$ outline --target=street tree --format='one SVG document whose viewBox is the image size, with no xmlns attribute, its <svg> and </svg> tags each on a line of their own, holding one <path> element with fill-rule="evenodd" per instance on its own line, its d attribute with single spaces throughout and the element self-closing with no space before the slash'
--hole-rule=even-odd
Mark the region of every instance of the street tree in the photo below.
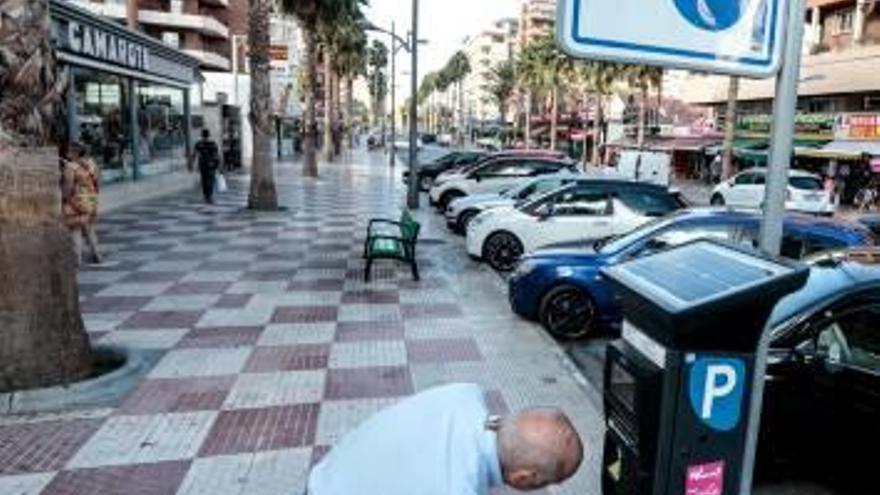
<svg viewBox="0 0 880 495">
<path fill-rule="evenodd" d="M 354 81 L 358 76 L 365 75 L 367 62 L 367 37 L 362 27 L 362 17 L 359 10 L 357 15 L 353 17 L 352 22 L 347 22 L 345 28 L 340 31 L 335 55 L 333 59 L 335 72 L 343 83 L 345 91 L 345 104 L 342 109 L 343 119 L 343 141 L 345 150 L 350 150 L 352 146 L 352 134 L 354 110 Z"/>
<path fill-rule="evenodd" d="M 335 22 L 337 18 L 343 18 L 358 10 L 363 3 L 361 0 L 278 0 L 280 10 L 284 13 L 293 14 L 299 22 L 303 39 L 303 67 L 307 89 L 304 100 L 303 120 L 304 124 L 304 141 L 303 145 L 304 163 L 304 175 L 308 177 L 317 177 L 318 169 L 315 143 L 317 128 L 315 105 L 318 95 L 318 88 L 316 72 L 317 68 L 317 55 L 319 34 L 322 24 Z M 263 2 L 267 0 L 251 0 Z"/>
<path fill-rule="evenodd" d="M 637 65 L 632 65 L 627 67 L 626 72 L 626 77 L 630 84 L 638 89 L 639 93 L 639 103 L 637 133 L 637 144 L 640 150 L 644 146 L 646 137 L 648 101 L 651 87 L 658 88 L 658 93 L 662 85 L 663 73 L 663 69 L 655 66 Z"/>
<path fill-rule="evenodd" d="M 388 47 L 382 42 L 378 40 L 373 40 L 372 44 L 368 51 L 368 75 L 369 89 L 372 102 L 372 117 L 374 126 L 384 122 L 384 116 L 385 100 L 387 96 L 388 89 L 387 78 L 385 71 L 390 60 L 389 57 L 390 53 Z"/>
<path fill-rule="evenodd" d="M 464 109 L 463 86 L 464 81 L 471 72 L 471 65 L 468 56 L 462 51 L 457 51 L 451 58 L 444 69 L 447 73 L 449 79 L 451 83 L 456 85 L 457 90 L 456 95 L 458 106 L 458 122 L 456 123 L 457 131 L 457 142 L 461 145 L 464 141 Z"/>
<path fill-rule="evenodd" d="M 558 129 L 558 118 L 560 95 L 560 91 L 564 89 L 573 72 L 574 66 L 574 60 L 559 49 L 554 35 L 551 33 L 538 39 L 526 47 L 522 52 L 523 62 L 521 68 L 523 72 L 521 80 L 526 88 L 549 95 L 550 101 L 550 149 L 556 149 Z"/>
<path fill-rule="evenodd" d="M 722 150 L 722 162 L 721 181 L 726 180 L 733 176 L 734 172 L 733 161 L 733 147 L 734 143 L 738 108 L 738 100 L 740 81 L 739 77 L 729 77 L 728 95 L 725 119 L 725 132 Z"/>
<path fill-rule="evenodd" d="M 584 83 L 586 91 L 594 95 L 596 103 L 596 114 L 594 122 L 593 143 L 591 162 L 593 166 L 600 166 L 601 147 L 605 145 L 605 111 L 608 97 L 612 94 L 615 83 L 622 77 L 625 69 L 622 65 L 610 62 L 598 61 L 590 61 L 580 65 L 579 70 L 580 78 Z"/>
<path fill-rule="evenodd" d="M 92 359 L 89 341 L 80 312 L 76 262 L 70 236 L 62 222 L 59 183 L 59 146 L 64 144 L 63 96 L 67 82 L 58 70 L 49 30 L 48 2 L 44 0 L 0 0 L 0 155 L 0 393 L 68 383 L 88 377 L 92 372 Z"/>
<path fill-rule="evenodd" d="M 492 101 L 497 105 L 501 122 L 505 126 L 507 122 L 507 111 L 510 100 L 513 95 L 516 88 L 516 67 L 514 61 L 504 61 L 492 68 L 489 74 L 489 86 L 488 91 Z"/>
<path fill-rule="evenodd" d="M 248 201 L 248 209 L 260 211 L 274 211 L 278 209 L 277 191 L 275 183 L 273 157 L 271 150 L 271 142 L 273 129 L 271 84 L 270 75 L 270 18 L 273 8 L 273 0 L 251 0 L 249 4 L 248 18 L 249 24 L 249 63 L 251 78 L 250 103 L 250 113 L 249 117 L 252 129 L 252 139 L 253 157 L 251 167 L 251 180 Z"/>
</svg>

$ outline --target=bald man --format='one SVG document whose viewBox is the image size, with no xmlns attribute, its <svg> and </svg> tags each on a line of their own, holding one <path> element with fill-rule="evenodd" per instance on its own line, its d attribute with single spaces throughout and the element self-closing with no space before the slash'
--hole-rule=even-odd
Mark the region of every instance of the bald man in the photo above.
<svg viewBox="0 0 880 495">
<path fill-rule="evenodd" d="M 307 495 L 484 495 L 490 488 L 503 484 L 522 491 L 536 490 L 566 480 L 576 472 L 584 455 L 581 440 L 567 417 L 560 410 L 544 408 L 526 410 L 508 419 L 490 416 L 480 387 L 472 384 L 455 384 L 432 389 L 406 399 L 370 418 L 344 437 L 310 473 Z"/>
</svg>

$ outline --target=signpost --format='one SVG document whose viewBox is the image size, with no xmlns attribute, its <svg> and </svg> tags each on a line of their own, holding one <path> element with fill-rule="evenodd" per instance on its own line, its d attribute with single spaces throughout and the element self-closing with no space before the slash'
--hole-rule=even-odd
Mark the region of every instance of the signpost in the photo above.
<svg viewBox="0 0 880 495">
<path fill-rule="evenodd" d="M 798 83 L 805 17 L 804 0 L 664 0 L 652 2 L 641 0 L 559 0 L 556 38 L 564 51 L 577 58 L 678 68 L 710 73 L 759 78 L 777 77 L 771 131 L 768 173 L 761 230 L 761 249 L 770 254 L 779 254 L 783 229 L 784 204 L 793 145 Z M 764 380 L 770 334 L 765 330 L 757 345 L 747 421 L 748 430 L 742 451 L 742 474 L 739 480 L 739 494 L 750 494 L 761 412 Z M 691 399 L 713 418 L 717 400 L 736 392 L 735 380 L 742 379 L 735 366 L 707 363 L 705 377 L 691 391 Z M 724 466 L 707 464 L 693 466 L 686 474 L 686 493 L 733 493 L 705 489 L 705 479 L 713 479 L 713 487 L 730 486 L 730 481 L 723 478 Z M 722 425 L 731 418 L 723 414 L 716 422 Z"/>
<path fill-rule="evenodd" d="M 771 77 L 779 70 L 784 41 L 786 10 L 790 0 L 666 0 L 646 3 L 642 0 L 564 0 L 559 2 L 557 37 L 562 48 L 574 57 L 638 64 L 656 65 L 708 72 L 751 77 Z"/>
</svg>

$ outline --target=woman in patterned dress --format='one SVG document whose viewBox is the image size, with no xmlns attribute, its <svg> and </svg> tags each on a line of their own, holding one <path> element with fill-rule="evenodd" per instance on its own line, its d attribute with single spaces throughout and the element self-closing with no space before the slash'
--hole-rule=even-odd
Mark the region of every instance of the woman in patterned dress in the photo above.
<svg viewBox="0 0 880 495">
<path fill-rule="evenodd" d="M 62 193 L 64 218 L 73 238 L 77 263 L 81 263 L 82 255 L 82 243 L 84 237 L 89 246 L 91 253 L 91 263 L 102 263 L 102 258 L 99 249 L 96 227 L 100 186 L 100 170 L 93 160 L 88 157 L 85 147 L 79 143 L 74 143 L 69 146 L 67 155 L 63 162 Z"/>
</svg>

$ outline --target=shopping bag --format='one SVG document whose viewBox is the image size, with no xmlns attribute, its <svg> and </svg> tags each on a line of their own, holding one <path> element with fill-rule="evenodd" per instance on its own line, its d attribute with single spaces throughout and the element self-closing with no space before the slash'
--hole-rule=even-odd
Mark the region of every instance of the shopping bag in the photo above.
<svg viewBox="0 0 880 495">
<path fill-rule="evenodd" d="M 228 191 L 228 185 L 224 175 L 221 173 L 217 172 L 216 176 L 215 185 L 216 192 L 220 193 L 224 193 Z"/>
</svg>

